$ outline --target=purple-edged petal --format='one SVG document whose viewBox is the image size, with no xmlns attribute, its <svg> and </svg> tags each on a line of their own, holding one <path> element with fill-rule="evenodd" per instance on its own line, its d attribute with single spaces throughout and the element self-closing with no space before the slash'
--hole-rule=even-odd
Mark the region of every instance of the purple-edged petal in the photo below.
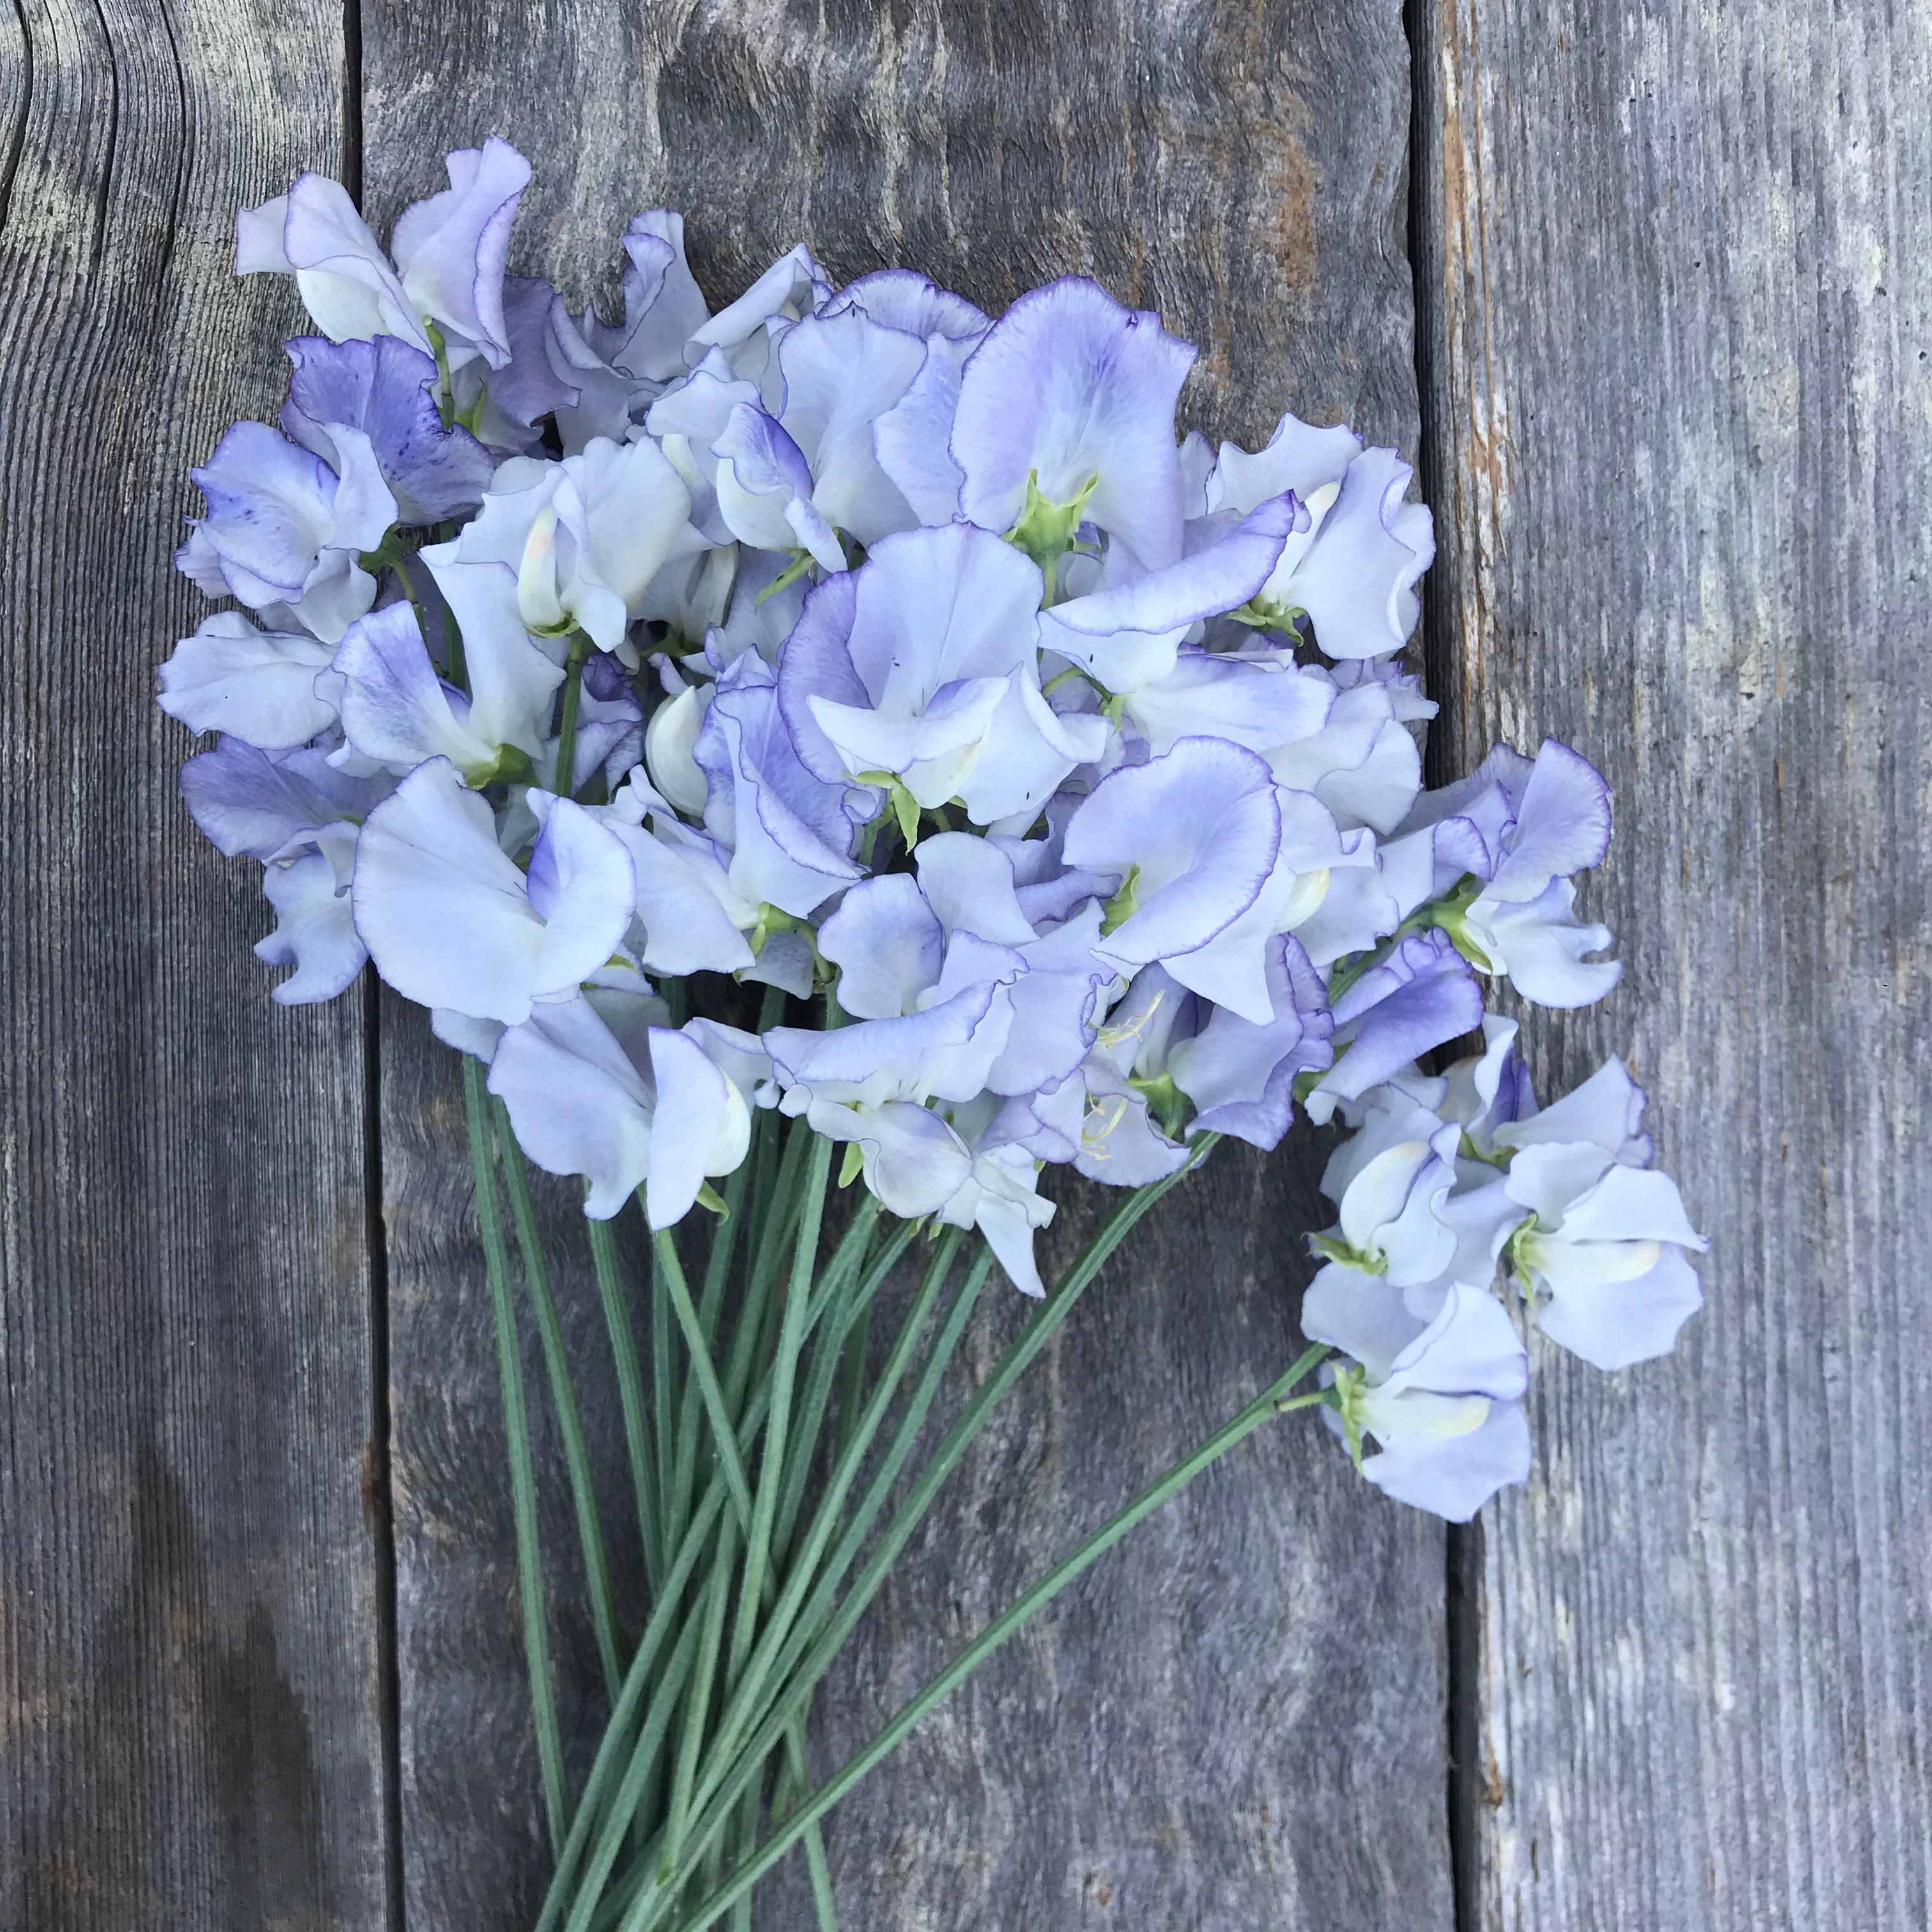
<svg viewBox="0 0 1932 1932">
<path fill-rule="evenodd" d="M 1403 497 L 1413 473 L 1392 449 L 1370 449 L 1352 462 L 1306 554 L 1294 569 L 1287 596 L 1310 614 L 1319 647 L 1331 658 L 1362 658 L 1399 650 L 1412 632 L 1420 611 L 1414 586 L 1434 558 L 1433 526 L 1426 506 L 1405 504 Z"/>
<path fill-rule="evenodd" d="M 330 666 L 347 743 L 358 755 L 405 773 L 430 758 L 446 758 L 476 782 L 494 775 L 499 745 L 485 740 L 471 728 L 471 704 L 467 695 L 443 682 L 432 664 L 412 606 L 402 602 L 372 613 L 349 627 Z"/>
<path fill-rule="evenodd" d="M 368 956 L 355 928 L 346 884 L 339 877 L 337 862 L 326 852 L 314 851 L 265 868 L 264 891 L 278 916 L 276 928 L 254 948 L 258 958 L 270 965 L 292 965 L 296 970 L 272 990 L 271 998 L 281 1004 L 314 1004 L 334 998 L 354 981 Z"/>
<path fill-rule="evenodd" d="M 427 351 L 430 345 L 418 316 L 384 253 L 340 183 L 310 173 L 299 176 L 287 194 L 237 215 L 236 273 L 282 272 L 294 274 L 304 304 L 319 328 L 332 340 L 365 339 L 385 334 L 400 338 Z"/>
<path fill-rule="evenodd" d="M 730 875 L 734 889 L 752 903 L 769 902 L 800 919 L 809 916 L 838 888 L 862 876 L 862 869 L 849 857 L 855 822 L 847 800 L 863 796 L 844 784 L 827 784 L 802 765 L 781 717 L 773 673 L 754 653 L 746 653 L 720 677 L 693 753 L 708 782 L 706 826 L 731 853 Z"/>
<path fill-rule="evenodd" d="M 1588 869 L 1602 862 L 1608 850 L 1612 824 L 1610 789 L 1600 773 L 1580 755 L 1553 739 L 1546 739 L 1540 749 L 1516 809 L 1516 826 L 1508 841 L 1508 852 L 1490 882 L 1489 894 L 1500 900 L 1517 902 L 1532 900 L 1542 893 L 1552 878 Z"/>
<path fill-rule="evenodd" d="M 1307 513 L 1291 494 L 1260 505 L 1219 541 L 1197 552 L 1114 587 L 1094 591 L 1053 607 L 1042 619 L 1043 644 L 1083 662 L 1095 647 L 1082 640 L 1103 640 L 1117 632 L 1153 634 L 1181 629 L 1202 619 L 1233 610 L 1248 601 L 1268 580 L 1288 536 L 1307 525 Z"/>
<path fill-rule="evenodd" d="M 1274 1012 L 1269 1022 L 1258 1025 L 1228 1009 L 1217 1007 L 1200 1034 L 1174 1045 L 1168 1054 L 1168 1070 L 1198 1110 L 1195 1126 L 1201 1130 L 1231 1133 L 1267 1150 L 1277 1145 L 1292 1120 L 1294 1079 L 1304 1070 L 1325 1070 L 1332 1061 L 1330 1018 L 1321 981 L 1296 940 L 1285 934 L 1273 941 L 1268 963 L 1268 988 Z"/>
<path fill-rule="evenodd" d="M 1135 910 L 1101 942 L 1103 953 L 1126 964 L 1164 958 L 1202 946 L 1248 910 L 1273 869 L 1280 842 L 1281 817 L 1268 766 L 1252 754 L 1215 739 L 1188 739 L 1144 766 L 1121 768 L 1101 782 L 1076 812 L 1067 825 L 1063 851 L 1069 864 L 1125 879 L 1137 868 Z"/>
<path fill-rule="evenodd" d="M 1174 428 L 1174 404 L 1197 352 L 1164 330 L 1154 314 L 1126 310 L 1092 280 L 1067 277 L 1019 298 L 985 337 L 964 368 L 951 452 L 964 476 L 962 510 L 969 521 L 997 532 L 1013 526 L 1025 507 L 1030 474 L 1046 499 L 1070 502 L 1092 483 L 1086 518 L 1120 541 L 1144 569 L 1159 569 L 1180 556 L 1184 505 Z"/>
<path fill-rule="evenodd" d="M 445 426 L 430 392 L 437 376 L 434 360 L 422 351 L 392 336 L 373 340 L 333 343 L 320 338 L 298 338 L 285 345 L 292 366 L 290 397 L 280 414 L 286 434 L 339 468 L 342 460 L 338 430 L 346 428 L 366 434 L 383 479 L 395 496 L 400 521 L 426 525 L 476 508 L 489 483 L 494 464 L 488 450 L 460 425 Z"/>
<path fill-rule="evenodd" d="M 359 820 L 389 792 L 392 779 L 355 778 L 334 768 L 323 750 L 301 750 L 276 759 L 237 737 L 224 736 L 213 750 L 186 761 L 180 770 L 178 784 L 191 816 L 206 837 L 226 856 L 246 854 L 265 862 L 310 843 L 319 829 L 346 820 Z"/>
<path fill-rule="evenodd" d="M 492 368 L 501 368 L 510 360 L 511 350 L 503 313 L 502 288 L 511 229 L 520 194 L 531 178 L 530 166 L 514 148 L 492 136 L 481 149 L 453 150 L 446 160 L 452 187 L 404 208 L 392 232 L 392 248 L 402 285 L 418 313 L 430 318 L 478 350 Z"/>
<path fill-rule="evenodd" d="M 836 994 L 844 1011 L 863 1020 L 897 1017 L 915 1010 L 920 998 L 939 981 L 945 952 L 945 932 L 916 880 L 908 874 L 893 874 L 868 879 L 853 887 L 818 931 L 820 954 L 842 969 Z"/>
<path fill-rule="evenodd" d="M 1318 1122 L 1327 1120 L 1336 1099 L 1356 1099 L 1436 1047 L 1478 1027 L 1484 1012 L 1481 993 L 1467 966 L 1444 934 L 1433 931 L 1406 938 L 1387 959 L 1372 968 L 1334 1003 L 1337 1061 L 1310 1098 L 1310 1112 Z"/>
</svg>

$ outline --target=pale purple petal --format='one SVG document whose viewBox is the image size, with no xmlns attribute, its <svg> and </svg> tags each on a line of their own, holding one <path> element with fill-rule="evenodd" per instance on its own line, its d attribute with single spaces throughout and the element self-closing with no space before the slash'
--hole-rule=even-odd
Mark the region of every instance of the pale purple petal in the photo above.
<svg viewBox="0 0 1932 1932">
<path fill-rule="evenodd" d="M 513 147 L 492 136 L 481 149 L 453 150 L 446 160 L 452 188 L 405 208 L 392 231 L 392 248 L 402 284 L 416 309 L 479 350 L 491 368 L 501 368 L 510 360 L 511 350 L 503 312 L 502 287 L 512 226 L 519 196 L 532 176 L 530 165 Z"/>
<path fill-rule="evenodd" d="M 553 1174 L 583 1176 L 589 1184 L 584 1211 L 592 1218 L 608 1220 L 619 1212 L 649 1172 L 655 1097 L 651 1084 L 587 998 L 538 1005 L 526 1022 L 502 1033 L 492 1060 L 487 1085 L 507 1107 L 520 1148 L 536 1165 Z"/>
<path fill-rule="evenodd" d="M 1229 1133 L 1268 1150 L 1278 1144 L 1293 1118 L 1293 1082 L 1303 1070 L 1324 1071 L 1332 1061 L 1331 1020 L 1320 980 L 1296 940 L 1283 934 L 1270 946 L 1267 976 L 1273 1016 L 1260 1026 L 1227 1008 L 1216 1008 L 1202 1030 L 1169 1049 L 1167 1070 L 1198 1110 L 1194 1125 L 1201 1130 Z"/>
<path fill-rule="evenodd" d="M 298 750 L 278 759 L 235 736 L 224 736 L 213 750 L 189 760 L 181 767 L 178 784 L 190 814 L 206 836 L 227 856 L 245 854 L 266 862 L 311 842 L 318 829 L 345 820 L 359 820 L 387 795 L 393 781 L 353 777 L 332 766 L 323 750 Z"/>
<path fill-rule="evenodd" d="M 336 866 L 326 853 L 314 850 L 300 857 L 270 865 L 265 868 L 264 891 L 278 916 L 276 928 L 254 948 L 257 957 L 270 965 L 292 965 L 297 970 L 273 988 L 270 997 L 280 1004 L 313 1004 L 334 998 L 352 982 L 368 957 L 355 927 L 346 886 L 339 880 Z"/>
<path fill-rule="evenodd" d="M 682 1032 L 655 1027 L 650 1034 L 650 1053 L 657 1089 L 657 1107 L 651 1132 L 650 1169 L 646 1191 L 647 1219 L 653 1231 L 673 1226 L 689 1211 L 710 1174 L 730 1172 L 741 1162 L 748 1143 L 748 1114 L 743 1099 L 696 1041 Z"/>
<path fill-rule="evenodd" d="M 1138 867 L 1137 910 L 1102 942 L 1103 952 L 1124 964 L 1165 958 L 1203 945 L 1247 910 L 1272 871 L 1280 844 L 1281 818 L 1268 769 L 1254 754 L 1214 739 L 1189 739 L 1145 766 L 1122 768 L 1103 781 L 1075 812 L 1066 828 L 1064 855 L 1070 864 L 1124 878 Z"/>
<path fill-rule="evenodd" d="M 1362 1474 L 1391 1498 L 1428 1511 L 1452 1522 L 1467 1522 L 1498 1489 L 1526 1482 L 1532 1456 L 1528 1424 L 1520 1403 L 1492 1401 L 1483 1424 L 1472 1431 L 1448 1438 L 1417 1436 L 1393 1438 L 1378 1454 L 1364 1457 Z"/>
<path fill-rule="evenodd" d="M 945 932 L 916 880 L 907 874 L 892 874 L 868 879 L 853 887 L 818 931 L 818 947 L 823 956 L 842 968 L 836 994 L 844 1011 L 863 1020 L 896 1017 L 914 1011 L 920 997 L 938 982 L 944 956 Z"/>
<path fill-rule="evenodd" d="M 1402 499 L 1413 473 L 1392 449 L 1370 449 L 1353 461 L 1304 558 L 1294 568 L 1288 594 L 1313 621 L 1317 644 L 1328 656 L 1336 658 L 1370 657 L 1400 649 L 1414 629 L 1420 610 L 1414 584 L 1433 560 L 1434 543 L 1430 513 L 1423 505 L 1405 505 Z"/>
<path fill-rule="evenodd" d="M 216 731 L 233 734 L 272 752 L 302 745 L 335 722 L 334 706 L 315 693 L 316 679 L 332 656 L 329 646 L 304 633 L 261 632 L 238 612 L 224 611 L 206 618 L 194 636 L 180 640 L 170 658 L 160 668 L 158 707 L 196 732 Z"/>
<path fill-rule="evenodd" d="M 1020 297 L 985 337 L 964 368 L 951 451 L 964 477 L 962 510 L 969 520 L 994 532 L 1012 528 L 1024 508 L 1030 473 L 1047 500 L 1068 502 L 1095 482 L 1084 512 L 1088 520 L 1120 541 L 1144 570 L 1174 562 L 1181 551 L 1182 488 L 1173 424 L 1176 399 L 1197 352 L 1166 332 L 1154 314 L 1126 310 L 1092 280 L 1067 277 Z"/>
<path fill-rule="evenodd" d="M 287 436 L 339 469 L 342 459 L 334 429 L 358 430 L 368 436 L 381 476 L 395 497 L 398 516 L 406 524 L 428 525 L 476 508 L 488 486 L 494 464 L 488 450 L 460 425 L 445 427 L 430 392 L 437 376 L 433 358 L 409 344 L 386 334 L 373 340 L 332 343 L 320 338 L 298 338 L 285 345 L 292 366 L 290 396 L 279 420 Z"/>
<path fill-rule="evenodd" d="M 1610 788 L 1600 774 L 1581 756 L 1553 739 L 1546 739 L 1540 749 L 1516 811 L 1516 826 L 1507 840 L 1508 851 L 1490 883 L 1490 894 L 1499 900 L 1522 902 L 1538 898 L 1552 878 L 1588 869 L 1603 862 L 1612 835 Z"/>
<path fill-rule="evenodd" d="M 1292 494 L 1261 504 L 1217 543 L 1114 587 L 1094 591 L 1054 606 L 1042 617 L 1042 643 L 1072 658 L 1082 656 L 1082 639 L 1103 639 L 1118 632 L 1154 635 L 1183 628 L 1202 619 L 1234 609 L 1259 591 L 1274 568 L 1286 537 L 1308 523 L 1306 512 Z"/>
</svg>

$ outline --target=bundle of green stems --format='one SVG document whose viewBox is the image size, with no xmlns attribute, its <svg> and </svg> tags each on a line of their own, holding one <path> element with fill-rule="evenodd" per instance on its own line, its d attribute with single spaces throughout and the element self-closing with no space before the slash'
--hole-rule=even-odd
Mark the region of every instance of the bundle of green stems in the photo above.
<svg viewBox="0 0 1932 1932">
<path fill-rule="evenodd" d="M 827 1238 L 832 1144 L 798 1120 L 758 1114 L 750 1154 L 728 1182 L 699 1278 L 668 1230 L 652 1239 L 649 1288 L 629 1280 L 610 1222 L 586 1222 L 616 1378 L 649 1603 L 634 1643 L 622 1634 L 583 1423 L 522 1154 L 476 1060 L 465 1060 L 467 1124 L 501 1370 L 525 1646 L 554 1870 L 534 1932 L 697 1932 L 720 1922 L 749 1932 L 753 1886 L 784 1856 L 802 1848 L 820 1932 L 837 1924 L 820 1819 L 997 1647 L 1142 1519 L 1274 1414 L 1320 1401 L 1319 1390 L 1292 1394 L 1324 1352 L 1312 1348 L 1220 1429 L 1135 1497 L 991 1623 L 837 1773 L 814 1786 L 806 1759 L 806 1726 L 814 1694 L 948 1476 L 996 1407 L 1142 1216 L 1205 1156 L 1215 1136 L 1197 1136 L 1188 1168 L 1120 1197 L 935 1444 L 922 1449 L 929 1413 L 994 1265 L 990 1252 L 953 1228 L 897 1221 L 862 1191 L 836 1240 Z M 610 1715 L 582 1789 L 568 1789 L 552 1671 L 516 1296 L 503 1213 L 506 1195 L 563 1450 Z M 884 1288 L 901 1270 L 916 1281 L 889 1348 L 874 1348 L 872 1315 Z"/>
</svg>

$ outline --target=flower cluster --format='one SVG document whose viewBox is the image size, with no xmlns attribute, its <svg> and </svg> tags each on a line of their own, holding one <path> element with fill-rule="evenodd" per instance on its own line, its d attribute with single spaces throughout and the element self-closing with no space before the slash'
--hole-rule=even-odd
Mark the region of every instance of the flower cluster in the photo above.
<svg viewBox="0 0 1932 1932">
<path fill-rule="evenodd" d="M 328 999 L 369 962 L 449 1042 L 482 1059 L 531 1160 L 586 1183 L 586 1212 L 606 1217 L 640 1188 L 654 1227 L 675 1223 L 743 1160 L 754 1108 L 806 1118 L 892 1214 L 980 1229 L 1016 1284 L 1032 1293 L 1043 1162 L 1125 1186 L 1174 1174 L 1202 1133 L 1275 1147 L 1297 1111 L 1355 1126 L 1323 1182 L 1340 1214 L 1305 1321 L 1336 1350 L 1328 1410 L 1372 1480 L 1456 1516 L 1526 1467 L 1523 1345 L 1493 1282 L 1504 1268 L 1551 1338 L 1606 1367 L 1666 1348 L 1698 1294 L 1682 1250 L 1700 1244 L 1636 1128 L 1642 1100 L 1617 1064 L 1539 1114 L 1508 1025 L 1484 1016 L 1486 978 L 1546 1006 L 1586 1004 L 1616 982 L 1605 929 L 1576 919 L 1574 876 L 1603 859 L 1611 821 L 1604 782 L 1570 750 L 1498 751 L 1468 780 L 1424 792 L 1414 727 L 1435 711 L 1401 663 L 1433 538 L 1396 454 L 1288 416 L 1258 453 L 1174 430 L 1194 349 L 1083 278 L 1026 294 L 998 320 L 912 272 L 872 273 L 839 289 L 801 246 L 713 315 L 687 266 L 677 215 L 640 214 L 624 232 L 623 317 L 614 322 L 505 268 L 525 161 L 499 140 L 448 157 L 449 188 L 405 210 L 385 251 L 339 185 L 313 176 L 238 220 L 238 269 L 291 274 L 320 334 L 296 338 L 280 425 L 237 424 L 193 477 L 206 500 L 177 562 L 223 608 L 163 667 L 162 707 L 216 743 L 183 768 L 188 808 L 219 848 L 263 865 L 283 1002 Z M 1486 1052 L 1434 1079 L 1417 1064 L 1482 1024 Z M 751 1028 L 733 982 L 772 988 Z M 824 1024 L 772 1024 L 818 993 Z"/>
</svg>

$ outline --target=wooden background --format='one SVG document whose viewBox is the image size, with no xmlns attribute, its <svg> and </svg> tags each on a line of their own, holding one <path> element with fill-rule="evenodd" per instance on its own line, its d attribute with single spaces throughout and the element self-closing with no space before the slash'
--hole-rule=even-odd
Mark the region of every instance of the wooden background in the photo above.
<svg viewBox="0 0 1932 1932">
<path fill-rule="evenodd" d="M 1363 1489 L 1312 1429 L 1258 1438 L 1095 1570 L 834 1815 L 827 1834 L 846 1922 L 865 1932 L 1918 1932 L 1928 1921 L 1932 1424 L 1932 24 L 1905 0 L 20 0 L 0 19 L 0 1925 L 26 1932 L 516 1932 L 542 1878 L 487 1307 L 473 1246 L 452 1063 L 416 1015 L 364 996 L 284 1012 L 247 950 L 263 928 L 250 868 L 222 861 L 172 794 L 185 741 L 152 708 L 152 666 L 193 620 L 196 595 L 169 570 L 188 465 L 231 418 L 271 412 L 288 290 L 228 273 L 232 212 L 308 167 L 340 174 L 380 226 L 438 179 L 441 152 L 490 131 L 537 163 L 513 258 L 577 297 L 608 290 L 616 236 L 636 208 L 687 210 L 699 276 L 715 297 L 807 238 L 837 272 L 911 262 L 994 307 L 1055 273 L 1084 270 L 1204 345 L 1196 419 L 1252 439 L 1291 404 L 1417 458 L 1442 551 L 1428 581 L 1438 780 L 1468 768 L 1494 736 L 1572 737 L 1616 788 L 1620 832 L 1587 903 L 1617 926 L 1629 966 L 1599 1011 L 1538 1020 L 1546 1087 L 1616 1046 L 1652 1090 L 1662 1153 L 1715 1245 L 1709 1306 L 1673 1360 L 1602 1378 L 1544 1351 L 1534 1403 L 1538 1470 L 1448 1534 Z M 1292 1347 L 1310 1166 L 1228 1159 L 1162 1210 L 945 1499 L 825 1700 L 813 1747 L 821 1774 L 1080 1530 L 1262 1382 Z M 578 1750 L 596 1718 L 589 1633 L 555 1631 Z M 620 1489 L 609 1391 L 592 1392 L 597 1454 Z M 566 1322 L 593 1324 L 580 1266 L 561 1282 Z M 802 1894 L 772 1886 L 762 1922 L 802 1923 Z M 549 1496 L 551 1561 L 567 1574 L 568 1516 Z"/>
</svg>

